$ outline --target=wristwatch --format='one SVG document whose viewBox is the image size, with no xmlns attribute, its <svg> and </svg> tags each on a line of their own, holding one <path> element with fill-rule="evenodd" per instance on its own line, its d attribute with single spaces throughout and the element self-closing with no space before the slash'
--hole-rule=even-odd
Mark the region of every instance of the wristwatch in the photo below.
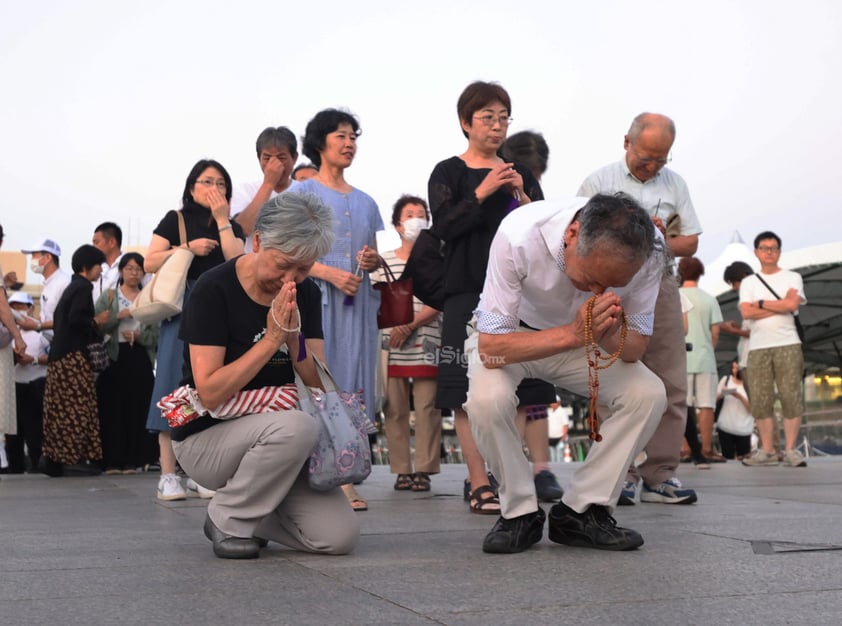
<svg viewBox="0 0 842 626">
<path fill-rule="evenodd" d="M 758 300 L 758 307 L 761 309 L 765 308 L 764 307 L 764 301 L 765 300 L 762 299 Z"/>
</svg>

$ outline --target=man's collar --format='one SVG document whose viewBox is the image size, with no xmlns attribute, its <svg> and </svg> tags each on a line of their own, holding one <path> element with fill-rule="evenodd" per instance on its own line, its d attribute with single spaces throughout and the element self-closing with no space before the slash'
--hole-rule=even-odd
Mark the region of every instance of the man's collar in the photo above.
<svg viewBox="0 0 842 626">
<path fill-rule="evenodd" d="M 625 155 L 621 161 L 626 176 L 629 177 L 636 182 L 640 184 L 646 184 L 654 180 L 660 176 L 663 168 L 658 170 L 654 176 L 646 181 L 641 181 L 635 177 L 628 167 Z"/>
</svg>

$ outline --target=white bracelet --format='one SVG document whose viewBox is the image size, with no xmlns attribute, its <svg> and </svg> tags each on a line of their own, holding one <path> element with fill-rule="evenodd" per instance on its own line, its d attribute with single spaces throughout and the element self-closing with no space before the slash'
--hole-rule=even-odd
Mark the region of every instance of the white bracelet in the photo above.
<svg viewBox="0 0 842 626">
<path fill-rule="evenodd" d="M 232 229 L 233 228 L 231 224 L 229 222 L 228 224 L 220 228 L 218 228 L 218 232 L 221 234 L 223 231 Z"/>
<path fill-rule="evenodd" d="M 275 299 L 274 298 L 270 306 L 270 310 L 273 321 L 277 327 L 284 331 L 288 333 L 297 333 L 301 331 L 301 324 L 300 313 L 296 307 L 296 311 L 298 314 L 299 322 L 297 328 L 287 328 L 281 325 L 281 324 L 277 319 L 274 312 L 274 303 Z"/>
</svg>

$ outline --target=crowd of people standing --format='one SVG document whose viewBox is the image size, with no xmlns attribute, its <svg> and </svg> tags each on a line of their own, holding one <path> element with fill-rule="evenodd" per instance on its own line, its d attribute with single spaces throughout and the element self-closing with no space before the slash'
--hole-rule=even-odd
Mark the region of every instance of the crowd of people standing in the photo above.
<svg viewBox="0 0 842 626">
<path fill-rule="evenodd" d="M 552 542 L 612 550 L 632 550 L 644 542 L 638 532 L 616 525 L 614 507 L 636 503 L 691 504 L 699 497 L 677 479 L 683 439 L 698 445 L 687 407 L 695 407 L 702 434 L 697 466 L 724 459 L 713 448 L 716 396 L 728 401 L 720 429 L 723 455 L 757 466 L 776 462 L 772 421 L 775 383 L 784 403 L 786 464 L 804 466 L 795 444 L 802 408 L 795 397 L 800 348 L 792 320 L 805 301 L 799 275 L 777 267 L 781 241 L 774 233 L 761 233 L 754 244 L 762 272 L 738 277 L 744 327 L 726 326 L 726 331 L 746 334 L 748 375 L 739 361 L 718 385 L 713 353 L 722 317 L 696 284 L 704 268 L 694 256 L 702 229 L 683 178 L 668 168 L 676 127 L 664 114 L 644 113 L 635 117 L 624 139 L 624 157 L 587 176 L 575 198 L 545 201 L 540 183 L 550 152 L 541 135 L 527 131 L 508 138 L 513 101 L 500 84 L 477 81 L 467 86 L 456 102 L 459 127 L 467 142 L 464 152 L 438 162 L 428 179 L 427 199 L 405 194 L 393 206 L 391 224 L 401 238 L 396 250 L 378 251 L 376 234 L 385 228 L 376 200 L 345 179 L 357 153 L 360 122 L 351 112 L 325 108 L 306 124 L 301 150 L 311 163 L 299 165 L 296 135 L 285 126 L 265 128 L 255 142 L 262 179 L 235 185 L 221 162 L 197 160 L 186 177 L 180 208 L 168 211 L 154 230 L 145 255 L 123 252 L 120 226 L 104 221 L 72 256 L 72 277 L 60 268 L 61 247 L 49 238 L 22 251 L 31 255 L 31 270 L 45 277 L 38 319 L 31 317 L 33 302 L 22 291 L 0 298 L 0 322 L 10 330 L 10 345 L 0 349 L 5 386 L 0 391 L 0 423 L 13 471 L 132 473 L 147 464 L 160 463 L 159 500 L 183 500 L 191 488 L 210 500 L 204 532 L 221 558 L 255 558 L 268 539 L 310 552 L 343 553 L 353 549 L 360 525 L 347 511 L 365 511 L 369 504 L 350 484 L 318 496 L 305 484 L 303 465 L 315 436 L 314 425 L 296 408 L 220 419 L 211 412 L 186 425 L 172 426 L 157 404 L 175 390 L 188 384 L 208 408 L 257 388 L 290 386 L 299 377 L 318 387 L 317 368 L 326 363 L 341 389 L 357 393 L 372 423 L 382 411 L 396 491 L 429 491 L 440 465 L 442 409 L 451 411 L 467 471 L 464 494 L 471 513 L 499 516 L 483 543 L 485 552 L 520 552 L 541 539 L 546 516 L 538 502 L 554 502 L 548 516 Z M 435 307 L 416 298 L 411 322 L 378 330 L 379 294 L 373 283 L 404 272 L 420 233 L 428 228 L 441 243 L 441 301 Z M 550 470 L 546 407 L 556 401 L 556 386 L 591 397 L 592 450 L 565 493 Z M 192 251 L 182 314 L 146 326 L 131 317 L 131 306 L 147 280 L 181 247 Z M 596 347 L 613 356 L 613 367 L 602 372 L 600 403 L 585 352 Z M 754 409 L 762 446 L 751 455 L 744 424 Z M 101 373 L 93 367 L 91 345 L 104 345 L 110 362 Z M 410 406 L 414 406 L 414 456 L 411 452 Z"/>
</svg>

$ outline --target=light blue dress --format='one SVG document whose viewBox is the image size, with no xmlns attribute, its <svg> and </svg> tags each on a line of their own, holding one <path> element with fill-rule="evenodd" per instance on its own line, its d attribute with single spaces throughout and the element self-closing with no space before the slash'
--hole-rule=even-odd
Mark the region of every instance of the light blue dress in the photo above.
<svg viewBox="0 0 842 626">
<path fill-rule="evenodd" d="M 374 421 L 375 391 L 375 372 L 379 357 L 379 332 L 376 319 L 381 297 L 371 286 L 370 279 L 365 275 L 351 305 L 345 305 L 345 294 L 326 281 L 316 280 L 322 292 L 324 337 L 327 364 L 342 391 L 357 392 L 362 390 L 368 417 Z M 356 254 L 366 245 L 373 249 L 376 245 L 376 232 L 385 229 L 377 205 L 370 196 L 357 189 L 344 193 L 331 190 L 312 178 L 296 186 L 295 193 L 312 193 L 333 209 L 337 222 L 335 227 L 336 241 L 330 252 L 318 262 L 350 272 L 356 271 Z"/>
</svg>

